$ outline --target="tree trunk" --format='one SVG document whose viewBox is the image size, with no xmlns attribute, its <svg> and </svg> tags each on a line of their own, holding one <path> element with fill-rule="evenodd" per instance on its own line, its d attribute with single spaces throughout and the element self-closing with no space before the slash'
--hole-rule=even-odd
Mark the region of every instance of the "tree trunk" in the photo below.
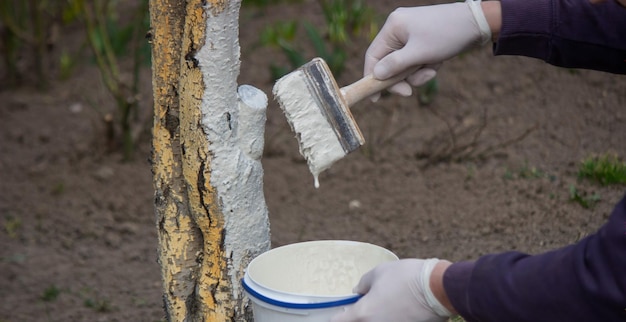
<svg viewBox="0 0 626 322">
<path fill-rule="evenodd" d="M 269 248 L 269 224 L 262 186 L 263 172 L 260 161 L 263 144 L 263 136 L 267 98 L 261 91 L 250 86 L 242 86 L 238 92 L 236 81 L 239 71 L 238 15 L 241 0 L 150 0 L 151 30 L 148 36 L 152 42 L 154 106 L 153 149 L 152 158 L 155 193 L 155 204 L 159 242 L 159 261 L 162 272 L 165 309 L 169 321 L 249 321 L 249 311 L 239 283 L 250 259 Z"/>
</svg>

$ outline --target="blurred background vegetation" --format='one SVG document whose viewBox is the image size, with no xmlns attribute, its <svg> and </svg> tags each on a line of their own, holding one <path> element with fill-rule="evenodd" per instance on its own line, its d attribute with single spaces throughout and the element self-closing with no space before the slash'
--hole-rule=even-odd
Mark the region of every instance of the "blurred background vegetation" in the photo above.
<svg viewBox="0 0 626 322">
<path fill-rule="evenodd" d="M 147 35 L 149 29 L 148 0 L 127 1 L 115 0 L 0 0 L 0 54 L 2 58 L 2 68 L 0 74 L 0 90 L 29 86 L 44 91 L 50 88 L 51 83 L 70 79 L 79 65 L 89 64 L 97 66 L 103 84 L 115 103 L 116 111 L 103 113 L 102 117 L 108 129 L 107 140 L 112 141 L 111 145 L 122 149 L 126 159 L 131 159 L 135 145 L 133 116 L 138 114 L 140 91 L 140 68 L 150 66 L 150 47 Z M 371 40 L 377 32 L 381 18 L 361 0 L 320 0 L 319 4 L 324 17 L 322 25 L 289 17 L 266 26 L 259 33 L 257 46 L 272 48 L 283 59 L 277 59 L 268 66 L 272 81 L 291 71 L 316 56 L 324 58 L 337 77 L 343 72 L 348 55 L 347 50 L 355 39 Z M 287 4 L 299 4 L 302 0 L 243 0 L 241 5 L 262 8 Z M 297 36 L 301 32 L 306 36 Z"/>
<path fill-rule="evenodd" d="M 265 27 L 260 34 L 258 45 L 277 49 L 283 56 L 288 65 L 283 65 L 279 63 L 269 65 L 271 76 L 273 80 L 277 79 L 309 61 L 314 57 L 321 57 L 327 62 L 333 73 L 337 78 L 343 72 L 348 54 L 347 51 L 356 39 L 363 39 L 372 40 L 379 28 L 380 17 L 375 14 L 374 10 L 359 0 L 319 0 L 324 18 L 324 25 L 315 25 L 310 22 L 293 19 L 280 21 Z M 243 0 L 244 5 L 266 6 L 271 2 L 275 3 L 280 1 L 258 0 Z M 304 29 L 305 38 L 299 36 L 299 29 Z M 304 49 L 305 48 L 312 48 L 313 53 Z"/>
<path fill-rule="evenodd" d="M 148 0 L 135 1 L 132 6 L 123 1 L 111 0 L 27 0 L 1 0 L 0 5 L 0 54 L 3 59 L 4 75 L 0 75 L 0 88 L 7 89 L 34 85 L 39 90 L 47 90 L 52 82 L 57 82 L 69 79 L 79 64 L 93 64 L 97 66 L 104 85 L 114 100 L 117 108 L 114 113 L 103 113 L 103 119 L 109 129 L 108 134 L 110 140 L 119 142 L 118 146 L 122 148 L 126 159 L 131 159 L 135 145 L 131 117 L 137 113 L 139 96 L 140 67 L 150 65 L 150 48 L 145 36 L 149 28 Z"/>
</svg>

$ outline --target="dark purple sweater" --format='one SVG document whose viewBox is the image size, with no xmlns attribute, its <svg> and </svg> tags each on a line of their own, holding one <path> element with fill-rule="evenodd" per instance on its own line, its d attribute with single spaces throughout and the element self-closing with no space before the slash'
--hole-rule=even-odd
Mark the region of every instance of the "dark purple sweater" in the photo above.
<svg viewBox="0 0 626 322">
<path fill-rule="evenodd" d="M 601 322 L 626 321 L 626 196 L 616 206 L 607 223 L 595 233 L 573 245 L 538 255 L 529 255 L 517 252 L 509 252 L 484 256 L 473 262 L 459 262 L 450 266 L 444 275 L 444 288 L 454 308 L 469 322 L 542 322 Z M 626 10 L 610 0 L 604 4 L 592 5 L 586 0 L 502 0 L 503 25 L 499 39 L 494 48 L 495 55 L 519 55 L 539 58 L 553 65 L 575 68 L 585 68 L 622 74 L 626 74 Z"/>
<path fill-rule="evenodd" d="M 500 36 L 494 47 L 495 55 L 520 55 L 542 59 L 550 64 L 563 67 L 591 69 L 619 74 L 626 74 L 626 10 L 613 0 L 600 4 L 592 4 L 587 0 L 502 0 L 502 26 Z"/>
</svg>

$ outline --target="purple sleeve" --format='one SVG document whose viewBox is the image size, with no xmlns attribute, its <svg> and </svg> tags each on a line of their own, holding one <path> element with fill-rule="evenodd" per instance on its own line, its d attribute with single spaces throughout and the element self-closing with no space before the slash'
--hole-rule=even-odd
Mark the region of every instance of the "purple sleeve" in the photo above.
<svg viewBox="0 0 626 322">
<path fill-rule="evenodd" d="M 588 0 L 501 0 L 502 14 L 502 26 L 500 35 L 494 47 L 494 55 L 519 55 L 541 59 L 550 64 L 563 67 L 591 69 L 619 74 L 626 74 L 626 10 L 613 0 L 598 4 L 590 4 Z"/>
<path fill-rule="evenodd" d="M 537 255 L 530 255 L 514 252 L 483 256 L 475 262 L 461 262 L 451 265 L 444 274 L 444 288 L 454 308 L 469 322 L 505 321 L 509 322 L 522 321 L 626 321 L 626 196 L 619 203 L 613 211 L 607 223 L 594 234 L 572 245 L 560 249 Z"/>
</svg>

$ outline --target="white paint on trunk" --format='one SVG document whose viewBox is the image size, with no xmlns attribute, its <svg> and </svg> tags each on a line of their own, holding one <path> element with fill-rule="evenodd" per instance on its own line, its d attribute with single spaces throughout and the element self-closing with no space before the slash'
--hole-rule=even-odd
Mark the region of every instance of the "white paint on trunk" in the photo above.
<svg viewBox="0 0 626 322">
<path fill-rule="evenodd" d="M 267 96 L 261 90 L 249 85 L 241 85 L 238 90 L 239 100 L 239 121 L 236 125 L 239 148 L 251 158 L 256 160 L 260 160 L 262 156 L 264 145 L 264 127 L 266 120 L 266 110 L 268 103 Z"/>
<path fill-rule="evenodd" d="M 307 84 L 306 77 L 302 71 L 297 70 L 278 80 L 274 86 L 273 92 L 292 129 L 296 134 L 301 155 L 306 159 L 310 171 L 314 177 L 315 188 L 319 188 L 319 174 L 328 168 L 346 155 L 345 151 L 331 125 L 315 100 Z"/>
<path fill-rule="evenodd" d="M 241 1 L 228 1 L 227 8 L 214 17 L 212 7 L 205 8 L 205 14 L 208 15 L 205 44 L 198 52 L 196 56 L 203 74 L 205 89 L 202 99 L 202 127 L 210 143 L 209 150 L 211 157 L 211 185 L 216 188 L 220 206 L 225 218 L 225 231 L 224 248 L 228 258 L 228 272 L 230 276 L 233 296 L 240 301 L 243 297 L 240 281 L 250 260 L 270 248 L 269 218 L 263 192 L 263 169 L 260 160 L 262 154 L 267 98 L 263 92 L 250 86 L 241 89 L 238 97 L 236 80 L 239 74 L 240 60 L 240 49 L 238 39 L 238 15 Z"/>
</svg>

